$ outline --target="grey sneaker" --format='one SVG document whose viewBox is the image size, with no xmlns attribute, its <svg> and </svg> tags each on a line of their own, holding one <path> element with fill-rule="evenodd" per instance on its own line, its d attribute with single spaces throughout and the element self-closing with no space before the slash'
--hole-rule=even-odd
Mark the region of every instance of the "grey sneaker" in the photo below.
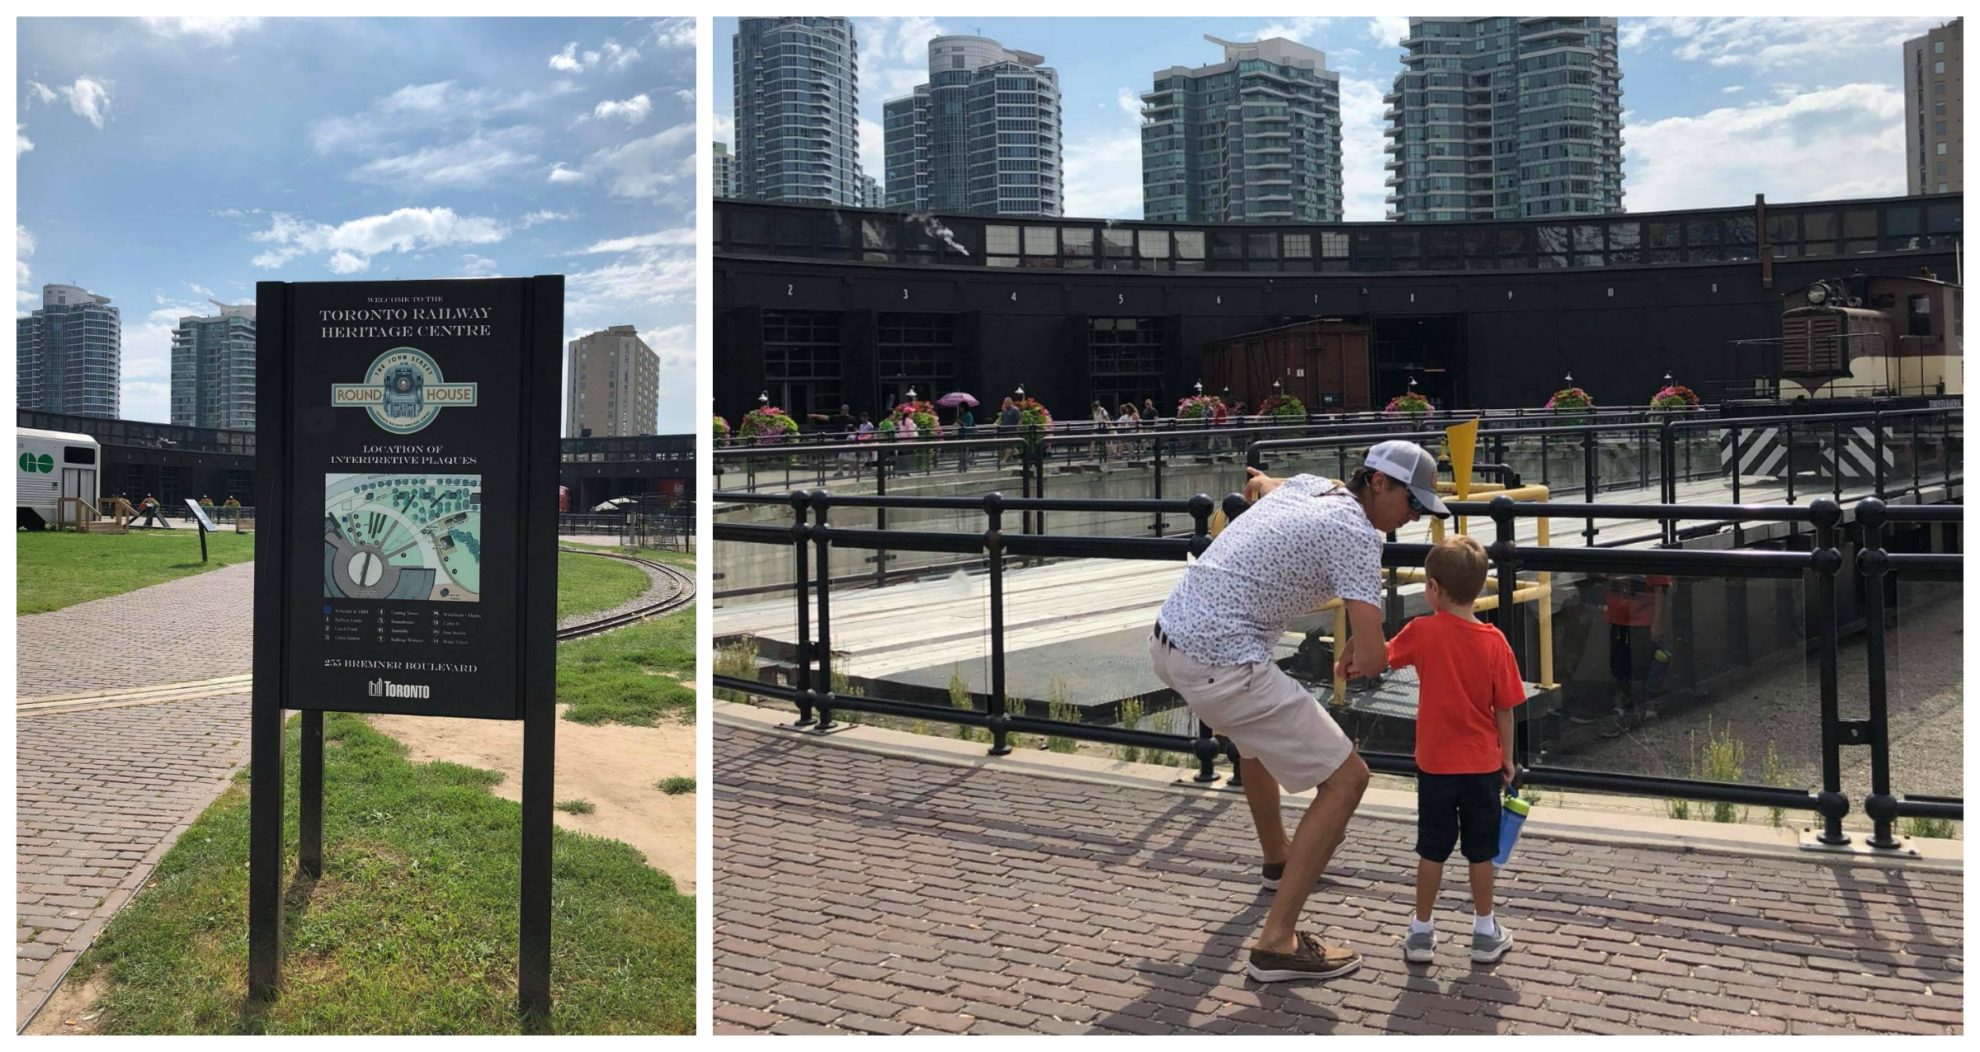
<svg viewBox="0 0 1980 1052">
<path fill-rule="evenodd" d="M 1404 954 L 1406 961 L 1414 963 L 1429 963 L 1435 959 L 1435 935 L 1434 931 L 1409 932 L 1404 942 Z"/>
<path fill-rule="evenodd" d="M 1478 963 L 1494 963 L 1501 959 L 1513 945 L 1513 939 L 1502 923 L 1494 921 L 1495 932 L 1491 934 L 1474 933 L 1471 942 L 1471 959 Z"/>
</svg>

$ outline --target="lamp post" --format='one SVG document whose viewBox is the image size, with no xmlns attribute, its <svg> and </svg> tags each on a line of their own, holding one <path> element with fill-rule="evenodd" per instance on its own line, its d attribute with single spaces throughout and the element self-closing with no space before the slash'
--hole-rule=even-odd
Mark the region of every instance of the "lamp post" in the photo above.
<svg viewBox="0 0 1980 1052">
<path fill-rule="evenodd" d="M 1016 387 L 1014 393 L 1017 400 L 1021 403 L 1026 397 L 1026 393 L 1023 385 L 1020 382 Z"/>
<path fill-rule="evenodd" d="M 917 398 L 917 392 L 911 385 L 905 395 L 906 402 L 914 402 Z"/>
<path fill-rule="evenodd" d="M 758 400 L 760 408 L 768 405 L 769 400 L 766 388 L 759 396 Z"/>
<path fill-rule="evenodd" d="M 1197 397 L 1201 397 L 1203 393 L 1204 389 L 1202 381 L 1200 379 L 1194 384 L 1194 389 Z"/>
</svg>

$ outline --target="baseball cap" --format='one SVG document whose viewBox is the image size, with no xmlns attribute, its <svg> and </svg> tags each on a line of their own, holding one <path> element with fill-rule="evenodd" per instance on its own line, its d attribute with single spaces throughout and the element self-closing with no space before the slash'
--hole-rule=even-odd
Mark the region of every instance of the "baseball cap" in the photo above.
<svg viewBox="0 0 1980 1052">
<path fill-rule="evenodd" d="M 1363 464 L 1405 484 L 1418 503 L 1430 513 L 1440 518 L 1448 518 L 1450 513 L 1436 491 L 1437 467 L 1434 457 L 1420 446 L 1406 440 L 1394 440 L 1375 444 L 1369 451 Z"/>
</svg>

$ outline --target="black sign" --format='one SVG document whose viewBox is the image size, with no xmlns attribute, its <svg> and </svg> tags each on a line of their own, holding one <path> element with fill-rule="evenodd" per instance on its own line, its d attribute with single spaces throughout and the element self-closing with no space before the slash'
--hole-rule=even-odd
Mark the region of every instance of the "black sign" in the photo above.
<svg viewBox="0 0 1980 1052">
<path fill-rule="evenodd" d="M 203 533 L 217 532 L 217 528 L 206 512 L 205 508 L 192 498 L 185 498 L 185 502 L 193 513 L 198 526 Z"/>
<path fill-rule="evenodd" d="M 558 437 L 563 278 L 524 279 L 293 284 L 263 283 L 257 287 L 257 515 L 251 762 L 250 826 L 248 991 L 256 1001 L 276 996 L 282 957 L 284 777 L 283 737 L 283 710 L 300 710 L 297 863 L 303 874 L 322 876 L 324 710 L 524 719 L 518 1005 L 533 1027 L 550 1018 L 550 898 L 555 719 L 554 675 Z"/>
<path fill-rule="evenodd" d="M 286 708 L 520 719 L 531 689 L 546 696 L 553 690 L 555 499 L 561 333 L 561 278 L 264 284 L 258 290 L 259 368 L 284 371 L 281 404 L 259 406 L 258 450 L 265 461 L 276 448 L 280 494 L 258 496 L 259 530 L 281 546 L 283 687 Z"/>
</svg>

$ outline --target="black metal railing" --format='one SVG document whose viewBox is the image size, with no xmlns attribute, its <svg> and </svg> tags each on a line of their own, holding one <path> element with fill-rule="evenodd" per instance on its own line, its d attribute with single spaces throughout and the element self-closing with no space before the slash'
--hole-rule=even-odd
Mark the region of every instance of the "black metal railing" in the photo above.
<svg viewBox="0 0 1980 1052">
<path fill-rule="evenodd" d="M 788 524 L 717 523 L 716 542 L 791 548 L 796 596 L 795 640 L 788 684 L 717 673 L 716 688 L 783 701 L 796 707 L 798 728 L 833 728 L 835 712 L 846 711 L 985 728 L 992 756 L 1008 754 L 1013 734 L 1035 734 L 1185 754 L 1196 758 L 1198 783 L 1215 782 L 1219 756 L 1230 760 L 1230 784 L 1237 784 L 1236 749 L 1199 722 L 1194 736 L 1041 717 L 1009 703 L 1004 603 L 1007 572 L 1022 558 L 1060 558 L 1181 561 L 1207 550 L 1214 503 L 1201 493 L 1186 500 L 1084 500 L 1059 498 L 838 496 L 821 490 L 780 494 L 717 492 L 717 502 L 789 507 Z M 1876 824 L 1871 846 L 1893 847 L 1891 824 L 1898 816 L 1963 817 L 1959 799 L 1892 796 L 1880 589 L 1870 588 L 1867 650 L 1869 715 L 1858 721 L 1840 715 L 1838 577 L 1845 563 L 1842 507 L 1826 496 L 1804 505 L 1530 504 L 1502 496 L 1487 502 L 1449 502 L 1454 514 L 1490 519 L 1497 533 L 1489 549 L 1500 591 L 1491 619 L 1507 635 L 1529 683 L 1538 679 L 1526 642 L 1527 618 L 1515 596 L 1523 573 L 1662 575 L 1735 579 L 1814 580 L 1808 618 L 1818 679 L 1815 716 L 1821 723 L 1820 785 L 1816 790 L 1555 765 L 1536 751 L 1523 724 L 1516 754 L 1533 785 L 1810 811 L 1821 816 L 1821 844 L 1848 844 L 1841 824 L 1851 805 L 1842 785 L 1842 750 L 1852 745 L 1870 748 L 1873 774 L 1863 807 Z M 831 599 L 842 583 L 832 566 L 836 549 L 936 552 L 982 560 L 988 581 L 988 693 L 968 708 L 932 705 L 881 692 L 857 694 L 835 691 Z M 1809 550 L 1709 550 L 1523 546 L 1515 543 L 1517 519 L 1542 517 L 1802 524 L 1813 529 Z M 1956 581 L 1964 578 L 1960 556 L 1885 553 L 1882 530 L 1894 523 L 1958 523 L 1957 507 L 1891 507 L 1871 497 L 1856 508 L 1862 526 L 1857 563 L 1872 585 L 1887 574 Z M 1190 528 L 1179 536 L 1141 537 L 1036 534 L 1008 530 L 1011 515 L 1099 511 L 1171 514 Z M 981 532 L 846 528 L 833 523 L 834 509 L 889 509 L 981 514 Z M 1388 569 L 1419 568 L 1430 546 L 1389 542 L 1382 563 Z M 1417 770 L 1409 753 L 1365 750 L 1370 769 L 1409 776 Z"/>
</svg>

